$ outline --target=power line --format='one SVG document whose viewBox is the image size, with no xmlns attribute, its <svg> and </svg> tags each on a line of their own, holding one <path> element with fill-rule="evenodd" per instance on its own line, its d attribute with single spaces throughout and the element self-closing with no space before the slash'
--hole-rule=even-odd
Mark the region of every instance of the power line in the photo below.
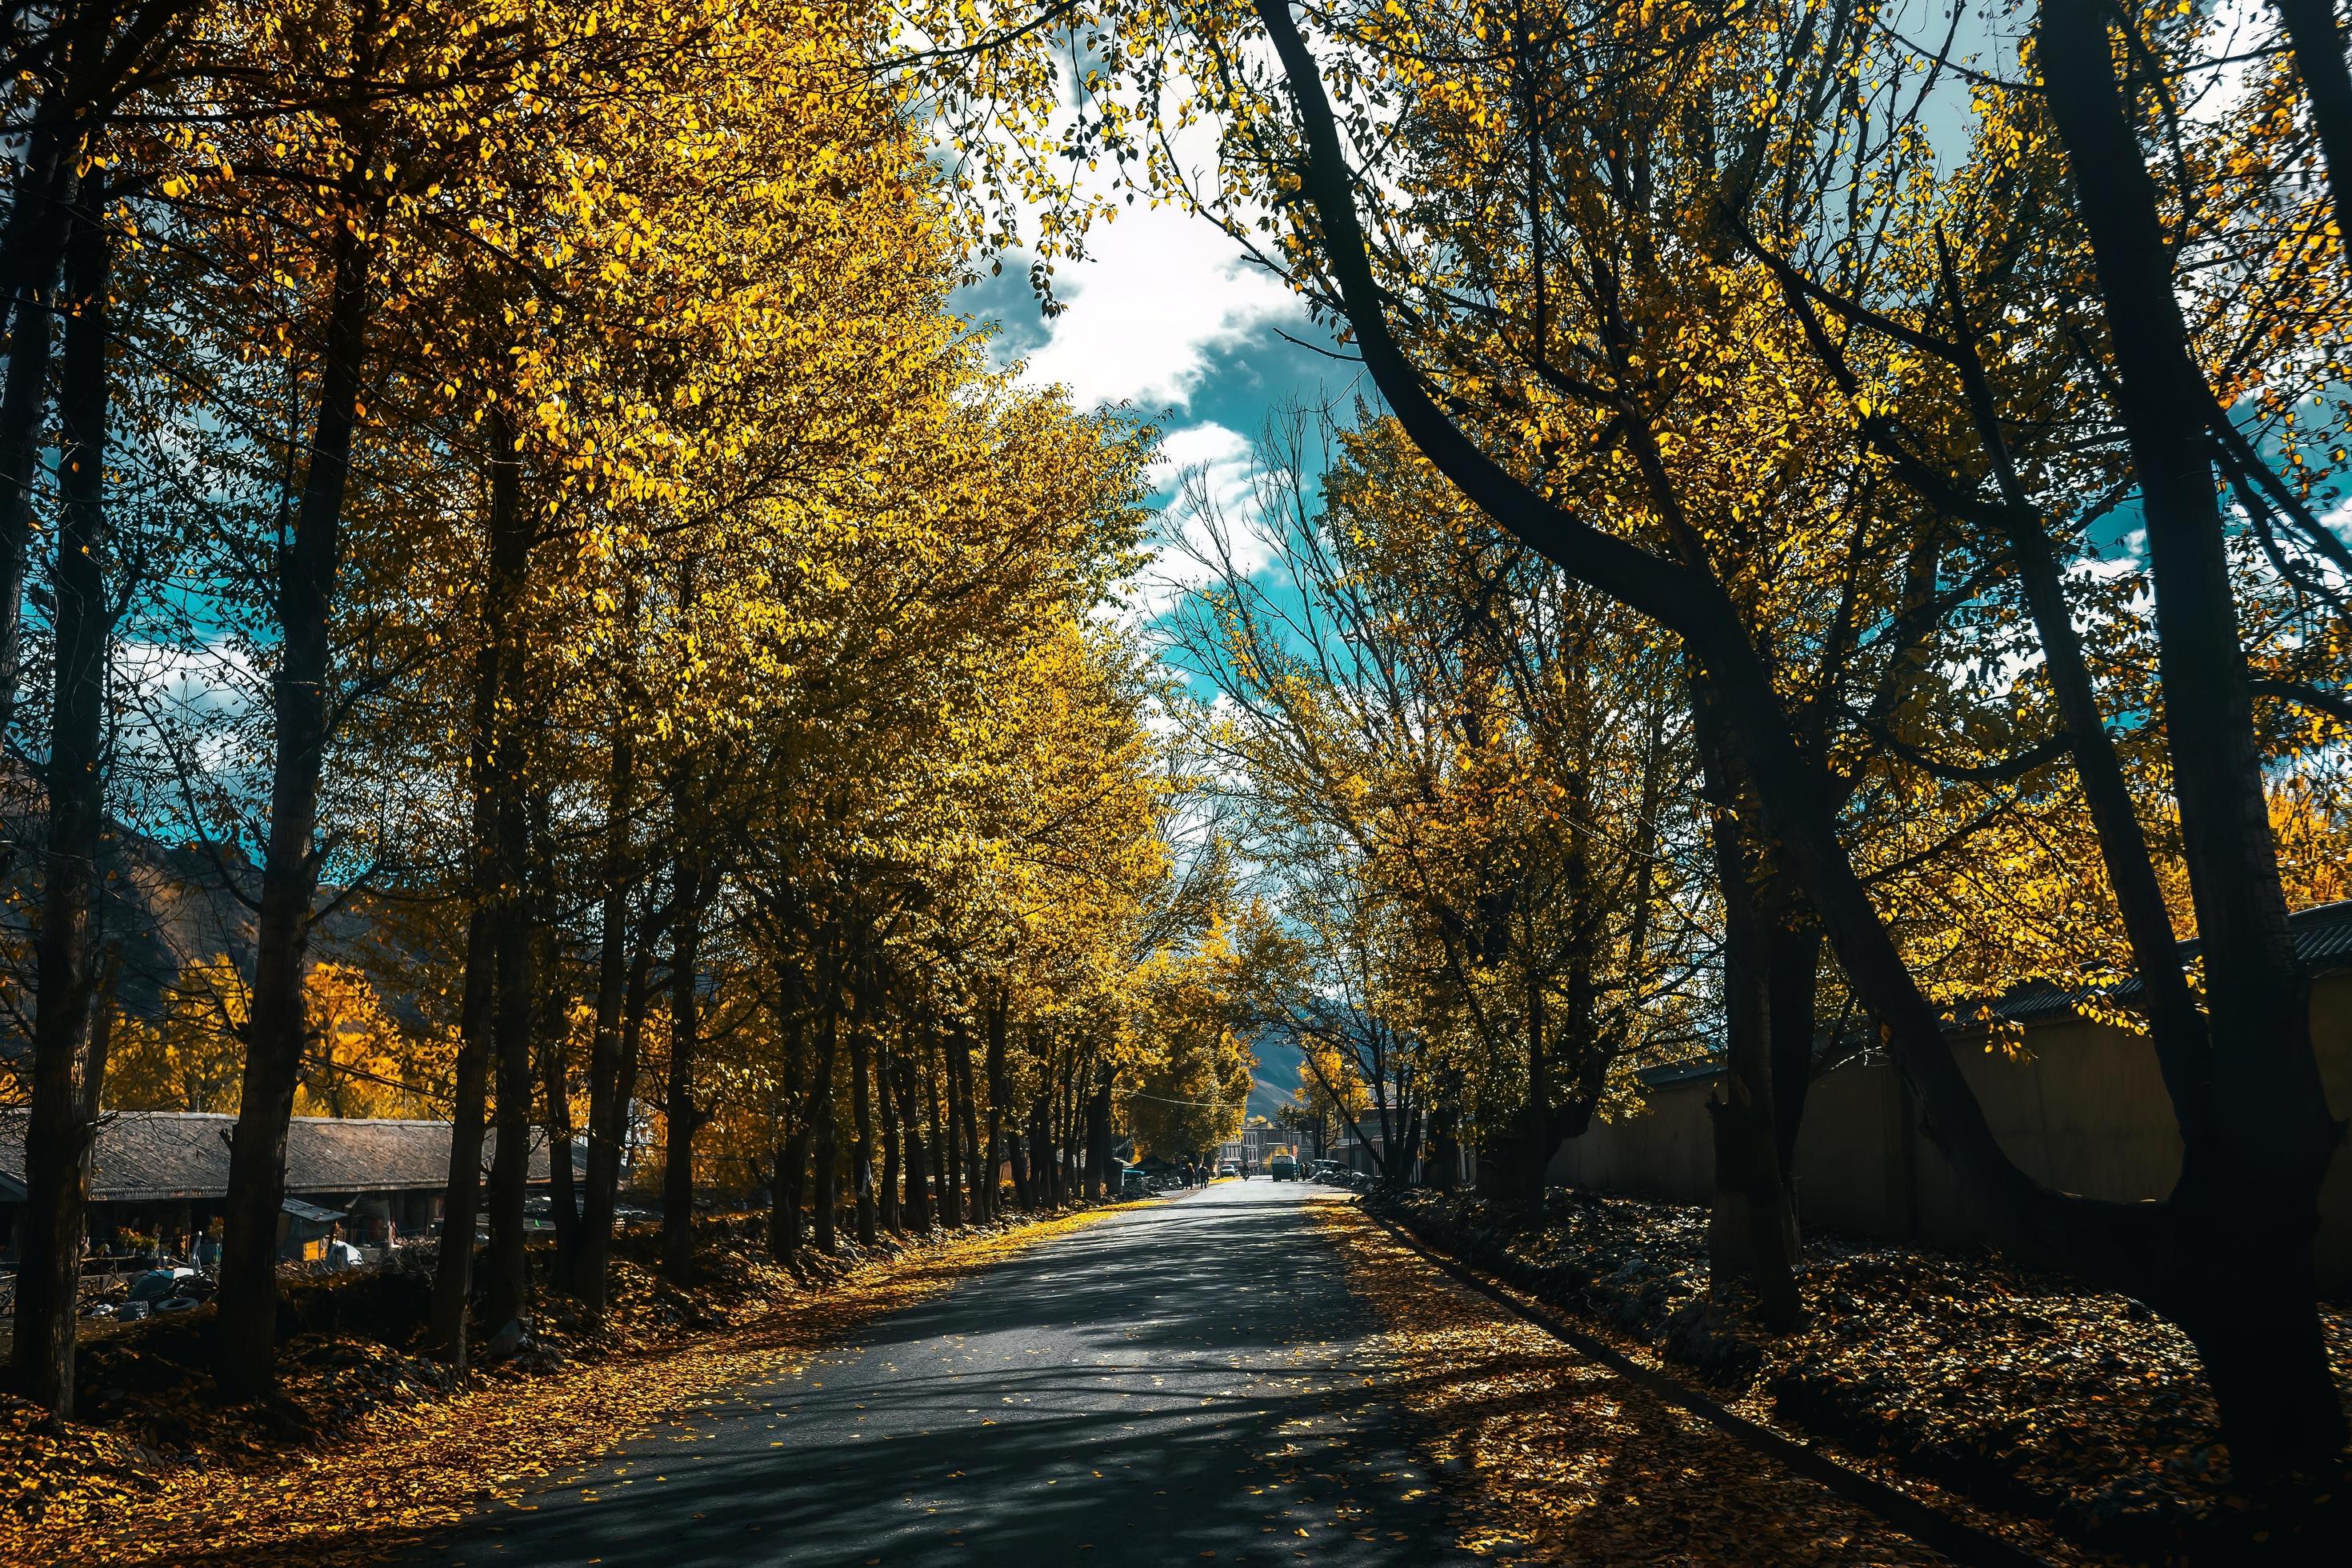
<svg viewBox="0 0 2352 1568">
<path fill-rule="evenodd" d="M 1216 1110 L 1224 1108 L 1229 1103 L 1218 1099 L 1203 1100 L 1173 1099 L 1151 1094 L 1139 1090 L 1116 1090 L 1129 1099 L 1140 1098 L 1160 1103 L 1180 1106 Z M 1246 1096 L 1242 1102 L 1246 1104 Z"/>
</svg>

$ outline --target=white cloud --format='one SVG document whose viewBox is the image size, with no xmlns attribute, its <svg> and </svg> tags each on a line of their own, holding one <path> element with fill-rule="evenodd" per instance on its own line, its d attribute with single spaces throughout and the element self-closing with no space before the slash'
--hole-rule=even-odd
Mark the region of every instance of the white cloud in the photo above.
<svg viewBox="0 0 2352 1568">
<path fill-rule="evenodd" d="M 1281 282 L 1249 266 L 1232 240 L 1207 220 L 1171 205 L 1125 209 L 1115 222 L 1090 234 L 1088 259 L 1055 269 L 1055 289 L 1068 308 L 1050 322 L 1047 342 L 1027 358 L 1027 374 L 1033 382 L 1066 384 L 1080 406 L 1128 399 L 1148 412 L 1186 405 L 1210 371 L 1209 354 L 1253 341 L 1275 322 L 1299 317 L 1298 301 Z"/>
<path fill-rule="evenodd" d="M 2348 498 L 2318 518 L 2319 522 L 2347 542 L 2352 545 L 2352 498 Z"/>
<path fill-rule="evenodd" d="M 143 711 L 184 722 L 208 721 L 234 721 L 250 710 L 261 680 L 247 654 L 225 639 L 194 648 L 185 644 L 131 639 L 120 645 L 113 673 L 131 705 Z"/>
<path fill-rule="evenodd" d="M 1168 468 L 1179 470 L 1199 465 L 1234 460 L 1245 457 L 1248 449 L 1246 439 L 1228 427 L 1213 422 L 1205 422 L 1171 432 L 1162 442 L 1161 459 Z"/>
<path fill-rule="evenodd" d="M 2089 556 L 2073 563 L 2069 570 L 2088 581 L 2105 583 L 2126 579 L 2146 571 L 2147 557 L 2147 536 L 2143 528 L 2132 530 L 2106 552 Z"/>
<path fill-rule="evenodd" d="M 1173 429 L 1164 438 L 1152 482 L 1164 498 L 1157 532 L 1158 557 L 1135 583 L 1129 603 L 1133 612 L 1147 621 L 1166 613 L 1186 594 L 1221 576 L 1221 553 L 1244 576 L 1254 576 L 1274 564 L 1273 552 L 1263 532 L 1264 510 L 1251 442 L 1220 423 L 1205 422 Z"/>
<path fill-rule="evenodd" d="M 2261 73 L 2270 66 L 2263 46 L 2275 38 L 2277 27 L 2269 7 L 2259 0 L 2220 0 L 2210 15 L 2210 41 L 2203 52 L 2204 59 L 2221 62 L 2200 70 L 2191 67 L 2175 91 L 2185 100 L 2182 107 L 2187 119 L 2200 124 L 2223 125 L 2242 116 Z"/>
<path fill-rule="evenodd" d="M 254 712 L 262 687 L 261 677 L 246 653 L 225 638 L 201 646 L 132 638 L 119 646 L 113 673 L 117 699 L 125 708 L 117 744 L 146 763 L 175 770 L 184 766 L 209 774 L 232 773 L 239 763 L 244 741 L 237 727 Z"/>
</svg>

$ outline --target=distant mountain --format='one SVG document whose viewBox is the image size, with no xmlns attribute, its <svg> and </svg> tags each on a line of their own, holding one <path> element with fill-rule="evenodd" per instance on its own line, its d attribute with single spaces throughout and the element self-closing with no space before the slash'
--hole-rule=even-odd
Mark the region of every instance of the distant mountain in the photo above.
<svg viewBox="0 0 2352 1568">
<path fill-rule="evenodd" d="M 232 880 L 250 893 L 258 892 L 258 870 L 230 845 L 217 858 L 196 843 L 173 843 L 117 822 L 109 832 L 96 924 L 96 940 L 120 955 L 114 992 L 118 1005 L 131 1016 L 152 1017 L 161 1009 L 166 990 L 185 966 L 224 955 L 249 972 L 254 942 L 255 911 L 228 887 Z M 402 954 L 399 935 L 379 930 L 362 898 L 337 906 L 312 932 L 310 958 L 356 963 L 375 976 Z M 0 843 L 0 890 L 20 909 L 37 912 L 42 868 L 41 820 L 36 814 L 0 813 L 0 828 L 12 829 Z M 0 963 L 29 963 L 30 942 L 24 939 Z M 383 986 L 387 1005 L 406 1022 L 400 989 Z M 30 974 L 10 976 L 29 991 Z M 321 901 L 333 898 L 336 889 L 321 888 Z"/>
<path fill-rule="evenodd" d="M 1303 1058 L 1296 1040 L 1286 1033 L 1266 1029 L 1252 1044 L 1257 1060 L 1244 1113 L 1248 1116 L 1271 1118 L 1279 1107 L 1292 1100 L 1298 1085 Z"/>
</svg>

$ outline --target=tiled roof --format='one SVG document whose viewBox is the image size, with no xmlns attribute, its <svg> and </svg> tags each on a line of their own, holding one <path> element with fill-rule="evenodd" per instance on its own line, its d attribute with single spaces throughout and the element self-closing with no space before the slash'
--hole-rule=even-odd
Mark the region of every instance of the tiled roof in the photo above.
<svg viewBox="0 0 2352 1568">
<path fill-rule="evenodd" d="M 2304 910 L 2289 917 L 2298 956 L 2314 974 L 2352 965 L 2352 899 Z"/>
<path fill-rule="evenodd" d="M 120 1111 L 102 1117 L 94 1149 L 91 1195 L 95 1203 L 225 1196 L 235 1117 L 217 1113 Z M 286 1189 L 289 1194 L 352 1194 L 373 1191 L 437 1190 L 446 1184 L 451 1124 L 434 1121 L 295 1118 L 289 1128 Z M 22 1111 L 0 1112 L 0 1201 L 22 1197 L 25 1124 Z M 534 1128 L 529 1180 L 546 1181 L 550 1165 L 542 1134 Z M 483 1155 L 486 1170 L 495 1148 L 495 1131 L 487 1133 Z"/>
<path fill-rule="evenodd" d="M 2343 900 L 2294 911 L 2288 921 L 2296 956 L 2308 974 L 2316 975 L 2352 966 L 2352 900 Z M 2033 981 L 2018 986 L 1984 1005 L 1997 1016 L 2018 1024 L 2046 1021 L 2071 1014 L 2076 1003 L 2087 999 L 2087 994 L 2068 991 L 2046 981 Z M 2135 1001 L 2142 988 L 2136 975 L 2116 988 L 2113 998 L 2128 1005 Z M 2179 944 L 2183 962 L 2195 958 L 2200 945 L 2194 939 Z"/>
</svg>

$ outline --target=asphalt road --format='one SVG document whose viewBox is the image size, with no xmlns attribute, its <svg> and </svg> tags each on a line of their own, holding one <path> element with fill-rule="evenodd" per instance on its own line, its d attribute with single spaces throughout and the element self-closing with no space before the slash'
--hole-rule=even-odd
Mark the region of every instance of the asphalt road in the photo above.
<svg viewBox="0 0 2352 1568">
<path fill-rule="evenodd" d="M 1391 1427 L 1391 1408 L 1353 1352 L 1372 1324 L 1305 1206 L 1323 1190 L 1256 1178 L 1160 1201 L 1032 1248 L 933 1300 L 871 1324 L 861 1338 L 681 1427 L 656 1432 L 534 1496 L 536 1512 L 503 1510 L 416 1556 L 418 1563 L 483 1565 L 959 1564 L 1178 1563 L 1416 1565 L 1455 1562 L 1436 1490 Z"/>
</svg>

